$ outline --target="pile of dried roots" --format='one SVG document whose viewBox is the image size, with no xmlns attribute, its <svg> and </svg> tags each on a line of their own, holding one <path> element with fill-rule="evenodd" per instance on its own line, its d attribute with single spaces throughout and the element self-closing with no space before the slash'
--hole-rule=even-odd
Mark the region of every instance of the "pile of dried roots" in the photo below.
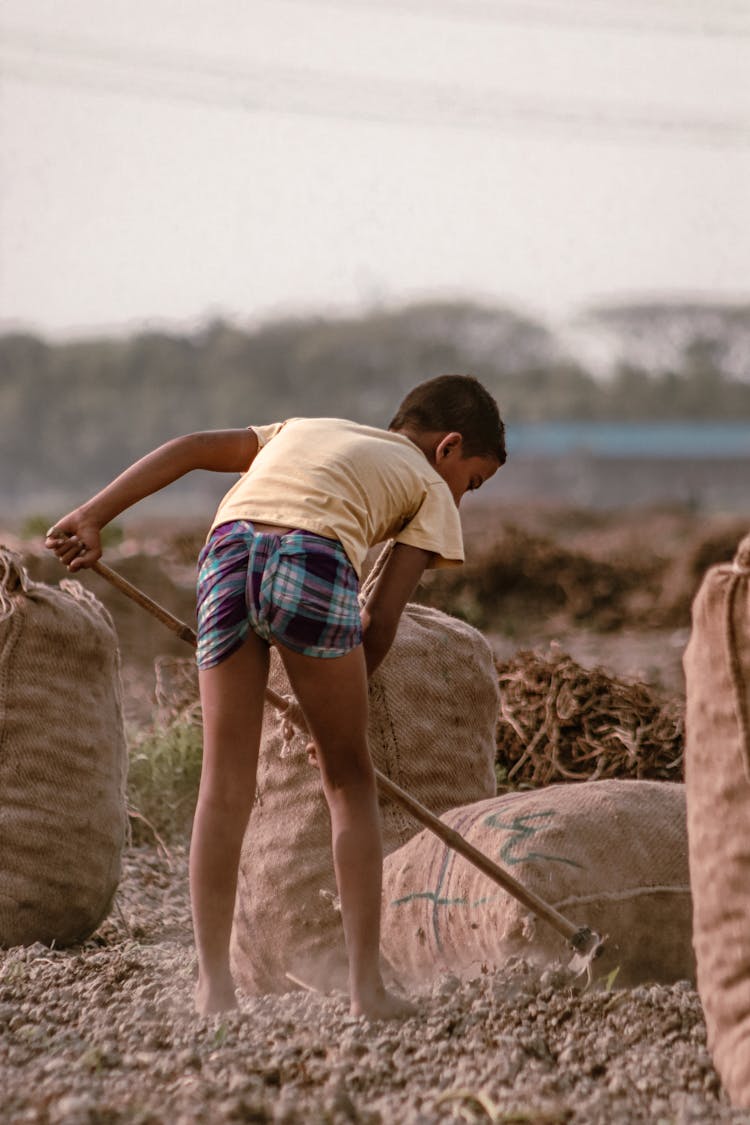
<svg viewBox="0 0 750 1125">
<path fill-rule="evenodd" d="M 500 693 L 496 761 L 499 789 L 616 777 L 681 781 L 683 775 L 684 709 L 679 701 L 660 702 L 645 684 L 616 681 L 600 669 L 585 670 L 566 654 L 553 648 L 546 658 L 529 651 L 520 651 L 509 661 L 497 664 Z"/>
</svg>

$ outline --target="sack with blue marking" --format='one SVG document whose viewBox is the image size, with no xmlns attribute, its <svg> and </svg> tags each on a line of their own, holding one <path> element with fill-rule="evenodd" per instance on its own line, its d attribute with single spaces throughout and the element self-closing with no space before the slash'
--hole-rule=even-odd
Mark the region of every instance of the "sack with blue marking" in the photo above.
<svg viewBox="0 0 750 1125">
<path fill-rule="evenodd" d="M 594 964 L 597 977 L 617 972 L 617 984 L 688 979 L 694 975 L 684 785 L 657 781 L 602 780 L 508 793 L 451 810 L 441 818 L 527 888 L 579 926 L 587 925 L 605 939 L 605 955 Z M 478 974 L 484 965 L 503 966 L 512 956 L 546 964 L 570 961 L 573 951 L 564 938 L 427 829 L 384 860 L 382 950 L 403 984 L 425 984 L 446 971 L 469 976 Z"/>
</svg>

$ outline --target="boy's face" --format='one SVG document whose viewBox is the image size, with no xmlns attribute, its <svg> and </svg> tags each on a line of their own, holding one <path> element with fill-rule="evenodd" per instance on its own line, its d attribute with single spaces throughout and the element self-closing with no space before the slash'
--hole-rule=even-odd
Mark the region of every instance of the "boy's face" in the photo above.
<svg viewBox="0 0 750 1125">
<path fill-rule="evenodd" d="M 448 485 L 457 506 L 467 491 L 474 491 L 494 475 L 499 467 L 498 459 L 491 455 L 481 455 L 463 456 L 460 441 L 452 444 L 440 445 L 437 451 L 435 467 Z"/>
</svg>

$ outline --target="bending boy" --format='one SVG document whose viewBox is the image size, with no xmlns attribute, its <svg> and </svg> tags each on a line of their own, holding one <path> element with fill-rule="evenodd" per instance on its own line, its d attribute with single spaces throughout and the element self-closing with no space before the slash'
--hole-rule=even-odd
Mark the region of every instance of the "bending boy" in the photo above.
<svg viewBox="0 0 750 1125">
<path fill-rule="evenodd" d="M 235 1005 L 229 946 L 242 841 L 254 798 L 270 644 L 277 648 L 313 738 L 332 825 L 332 846 L 349 967 L 351 1013 L 383 1019 L 407 1013 L 411 1007 L 385 990 L 380 973 L 380 917 L 382 849 L 374 773 L 367 744 L 368 677 L 388 652 L 401 614 L 425 567 L 460 565 L 464 556 L 458 506 L 463 494 L 480 487 L 505 461 L 504 428 L 494 399 L 473 377 L 448 375 L 422 383 L 406 396 L 387 431 L 339 419 L 294 418 L 273 425 L 189 434 L 157 448 L 49 529 L 46 544 L 71 571 L 91 566 L 101 557 L 100 531 L 114 516 L 196 468 L 243 474 L 220 503 L 198 563 L 198 664 L 204 728 L 203 764 L 190 850 L 191 901 L 199 968 L 195 1007 L 205 1014 Z M 368 548 L 391 537 L 395 546 L 363 610 L 358 603 L 359 578 Z"/>
</svg>

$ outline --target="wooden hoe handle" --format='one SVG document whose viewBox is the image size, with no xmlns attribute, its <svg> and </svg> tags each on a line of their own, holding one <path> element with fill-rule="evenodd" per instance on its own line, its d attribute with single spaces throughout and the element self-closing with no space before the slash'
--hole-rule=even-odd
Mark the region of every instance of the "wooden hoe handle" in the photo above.
<svg viewBox="0 0 750 1125">
<path fill-rule="evenodd" d="M 554 908 L 525 887 L 407 792 L 376 768 L 375 774 L 379 791 L 404 809 L 445 843 L 562 935 L 587 962 L 603 952 L 603 945 L 598 935 L 585 926 L 579 926 L 566 918 Z M 113 586 L 150 613 L 184 641 L 196 648 L 197 640 L 196 632 L 111 568 L 99 561 L 91 568 Z M 266 688 L 266 699 L 275 708 L 286 715 L 300 729 L 306 732 L 304 718 L 299 707 L 271 689 Z"/>
</svg>

